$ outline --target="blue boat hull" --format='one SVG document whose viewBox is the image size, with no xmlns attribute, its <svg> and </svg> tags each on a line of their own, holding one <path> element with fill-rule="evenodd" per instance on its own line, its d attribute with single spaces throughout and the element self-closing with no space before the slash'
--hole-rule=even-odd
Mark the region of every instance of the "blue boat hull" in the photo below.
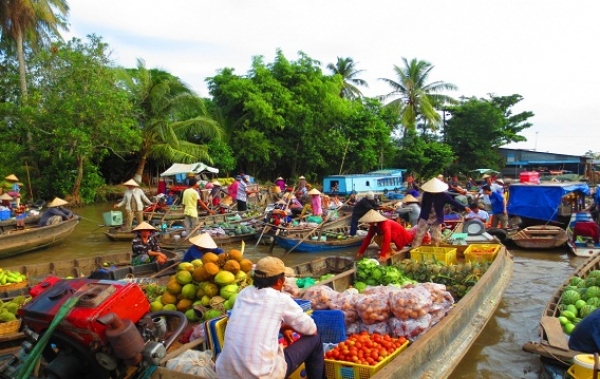
<svg viewBox="0 0 600 379">
<path fill-rule="evenodd" d="M 301 242 L 298 246 L 294 248 L 294 252 L 303 252 L 308 253 L 340 250 L 359 246 L 363 243 L 363 238 L 351 238 L 353 239 L 339 241 L 337 240 L 331 242 L 327 241 L 314 241 L 310 240 Z M 275 243 L 282 248 L 288 250 L 294 247 L 301 239 L 293 239 L 279 236 L 275 236 Z"/>
</svg>

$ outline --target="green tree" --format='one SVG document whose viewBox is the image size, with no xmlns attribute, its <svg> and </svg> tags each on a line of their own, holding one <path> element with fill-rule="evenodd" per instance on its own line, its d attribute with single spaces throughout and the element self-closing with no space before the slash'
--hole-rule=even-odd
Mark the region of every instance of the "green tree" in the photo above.
<svg viewBox="0 0 600 379">
<path fill-rule="evenodd" d="M 508 143 L 522 141 L 526 139 L 518 133 L 532 125 L 526 120 L 533 116 L 533 112 L 523 112 L 516 115 L 512 114 L 511 108 L 523 99 L 520 95 L 513 95 L 504 97 L 490 96 L 489 100 L 472 97 L 464 100 L 459 104 L 448 109 L 451 115 L 445 130 L 447 143 L 451 146 L 454 152 L 459 158 L 453 170 L 466 172 L 475 166 L 496 169 L 501 168 L 502 160 L 496 149 Z"/>
<path fill-rule="evenodd" d="M 191 142 L 189 140 L 200 136 L 209 139 L 221 139 L 222 131 L 216 121 L 209 116 L 205 108 L 203 100 L 195 95 L 180 79 L 162 70 L 154 69 L 147 69 L 143 60 L 138 60 L 137 69 L 127 69 L 120 72 L 121 83 L 129 92 L 138 126 L 141 132 L 142 139 L 140 144 L 131 148 L 139 154 L 139 159 L 134 178 L 137 182 L 141 182 L 142 175 L 148 158 L 152 157 L 158 159 L 188 163 L 200 160 L 212 163 L 207 146 Z"/>
<path fill-rule="evenodd" d="M 60 38 L 59 29 L 67 30 L 66 18 L 69 8 L 66 0 L 0 0 L 0 31 L 3 40 L 9 39 L 13 42 L 18 58 L 21 90 L 23 97 L 27 96 L 26 68 L 24 52 L 26 44 L 35 51 L 39 46 L 47 45 L 54 38 Z"/>
<path fill-rule="evenodd" d="M 139 142 L 139 132 L 134 126 L 134 120 L 130 117 L 131 111 L 126 92 L 116 86 L 116 75 L 108 56 L 108 46 L 97 37 L 91 35 L 86 43 L 76 38 L 66 43 L 57 43 L 50 49 L 41 50 L 31 65 L 30 106 L 21 107 L 21 122 L 32 122 L 28 130 L 36 141 L 37 168 L 43 167 L 40 183 L 45 182 L 44 196 L 59 196 L 70 193 L 72 201 L 77 204 L 93 201 L 95 189 L 101 184 L 101 179 L 97 173 L 97 166 L 101 159 L 111 151 L 118 152 L 128 151 L 128 146 Z"/>
<path fill-rule="evenodd" d="M 433 140 L 428 140 L 417 135 L 415 130 L 408 130 L 405 137 L 398 141 L 400 147 L 397 157 L 398 162 L 401 162 L 401 168 L 406 168 L 408 172 L 414 173 L 415 177 L 426 181 L 442 172 L 450 165 L 455 158 L 451 147 L 443 143 Z"/>
<path fill-rule="evenodd" d="M 222 69 L 216 76 L 206 79 L 216 108 L 222 115 L 227 115 L 226 130 L 239 169 L 273 180 L 273 175 L 281 175 L 288 179 L 303 175 L 312 180 L 324 175 L 355 169 L 368 170 L 377 168 L 390 149 L 390 135 L 392 127 L 385 117 L 389 117 L 387 110 L 382 110 L 379 101 L 351 101 L 339 96 L 343 84 L 340 77 L 324 75 L 320 68 L 320 63 L 300 52 L 296 61 L 290 61 L 278 50 L 274 62 L 266 64 L 263 57 L 254 57 L 251 72 L 242 76 L 235 75 L 231 68 Z"/>
<path fill-rule="evenodd" d="M 363 96 L 361 92 L 356 86 L 360 86 L 369 87 L 366 81 L 356 76 L 365 71 L 356 69 L 356 64 L 352 58 L 346 57 L 348 58 L 337 57 L 337 61 L 335 64 L 329 63 L 326 67 L 335 75 L 340 75 L 343 80 L 343 88 L 340 93 L 340 96 L 349 99 L 355 99 Z"/>
<path fill-rule="evenodd" d="M 458 89 L 455 85 L 441 81 L 437 81 L 428 83 L 429 75 L 434 67 L 431 63 L 421 60 L 413 59 L 409 62 L 406 58 L 402 58 L 405 66 L 401 67 L 394 65 L 394 70 L 398 81 L 384 78 L 379 79 L 387 83 L 394 90 L 386 95 L 382 96 L 383 99 L 396 98 L 388 104 L 398 107 L 401 114 L 402 124 L 405 129 L 415 129 L 418 120 L 420 120 L 430 128 L 435 130 L 439 124 L 441 118 L 436 109 L 455 101 L 450 97 L 439 92 Z"/>
</svg>

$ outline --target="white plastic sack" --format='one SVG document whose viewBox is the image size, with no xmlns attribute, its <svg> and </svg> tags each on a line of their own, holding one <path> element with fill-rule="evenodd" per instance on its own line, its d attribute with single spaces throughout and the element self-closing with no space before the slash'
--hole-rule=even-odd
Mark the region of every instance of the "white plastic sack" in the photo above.
<svg viewBox="0 0 600 379">
<path fill-rule="evenodd" d="M 215 369 L 215 365 L 212 359 L 212 354 L 211 350 L 201 351 L 189 349 L 178 356 L 168 361 L 167 362 L 166 367 L 171 370 L 197 376 L 203 379 L 218 379 Z"/>
</svg>

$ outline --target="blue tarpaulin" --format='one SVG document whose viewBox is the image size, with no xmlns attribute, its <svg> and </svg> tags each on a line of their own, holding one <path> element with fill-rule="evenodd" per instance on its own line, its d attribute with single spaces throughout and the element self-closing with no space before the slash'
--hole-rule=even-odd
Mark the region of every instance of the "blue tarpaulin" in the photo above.
<svg viewBox="0 0 600 379">
<path fill-rule="evenodd" d="M 534 185 L 514 184 L 509 187 L 509 195 L 507 209 L 509 215 L 513 215 L 537 219 L 547 221 L 556 221 L 559 213 L 558 210 L 561 205 L 563 196 L 575 191 L 579 191 L 586 195 L 590 195 L 590 190 L 587 183 L 548 183 L 550 184 Z"/>
</svg>

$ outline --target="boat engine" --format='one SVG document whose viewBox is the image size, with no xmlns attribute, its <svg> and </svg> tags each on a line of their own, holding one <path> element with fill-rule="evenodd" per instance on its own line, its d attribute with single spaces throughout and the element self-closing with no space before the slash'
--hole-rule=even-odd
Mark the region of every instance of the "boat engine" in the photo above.
<svg viewBox="0 0 600 379">
<path fill-rule="evenodd" d="M 18 312 L 25 326 L 24 331 L 29 340 L 23 344 L 20 362 L 22 364 L 26 355 L 46 332 L 56 317 L 63 317 L 51 336 L 42 353 L 45 363 L 43 373 L 47 378 L 58 379 L 117 379 L 131 376 L 136 371 L 151 365 L 158 365 L 160 360 L 165 356 L 168 348 L 187 326 L 187 320 L 182 313 L 171 311 L 150 312 L 149 302 L 142 290 L 137 284 L 117 281 L 90 279 L 58 280 L 41 292 L 33 292 L 37 295 Z M 74 295 L 79 299 L 71 311 L 60 310 L 64 303 Z M 174 319 L 180 323 L 172 333 L 167 333 L 166 321 Z"/>
</svg>

